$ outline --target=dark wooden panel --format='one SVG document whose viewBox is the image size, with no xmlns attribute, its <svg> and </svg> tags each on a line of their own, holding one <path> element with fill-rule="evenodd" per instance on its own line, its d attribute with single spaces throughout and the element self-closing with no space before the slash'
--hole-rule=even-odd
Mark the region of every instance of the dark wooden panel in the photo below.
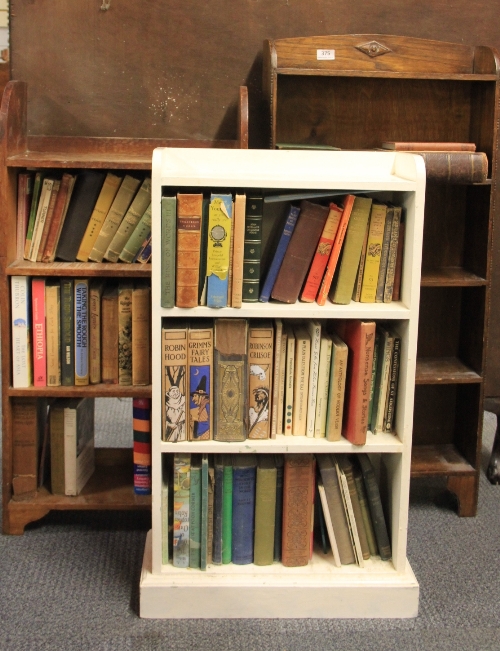
<svg viewBox="0 0 500 651">
<path fill-rule="evenodd" d="M 415 389 L 415 397 L 412 446 L 454 444 L 457 391 L 457 385 L 450 384 L 446 385 L 417 385 Z"/>
</svg>

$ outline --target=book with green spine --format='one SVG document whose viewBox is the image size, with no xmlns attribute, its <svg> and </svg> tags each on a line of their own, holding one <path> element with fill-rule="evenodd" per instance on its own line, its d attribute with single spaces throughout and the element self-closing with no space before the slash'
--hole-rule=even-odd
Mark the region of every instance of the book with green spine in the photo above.
<svg viewBox="0 0 500 651">
<path fill-rule="evenodd" d="M 209 461 L 208 456 L 205 452 L 202 456 L 201 465 L 201 516 L 200 539 L 200 570 L 206 570 L 208 558 L 208 549 L 209 507 Z M 213 516 L 213 507 L 212 509 L 212 518 Z"/>
<path fill-rule="evenodd" d="M 191 460 L 190 485 L 189 522 L 189 567 L 197 569 L 201 568 L 201 476 L 202 470 L 201 455 L 197 454 L 193 454 Z"/>
<path fill-rule="evenodd" d="M 232 456 L 229 454 L 225 454 L 223 460 L 223 493 L 222 516 L 222 563 L 227 564 L 231 562 L 232 558 L 232 512 L 233 490 L 233 475 Z"/>
<path fill-rule="evenodd" d="M 244 247 L 243 276 L 242 298 L 243 302 L 256 302 L 259 300 L 260 286 L 260 268 L 262 240 L 263 198 L 264 197 L 248 195 L 246 203 Z"/>
<path fill-rule="evenodd" d="M 274 541 L 276 500 L 277 470 L 273 455 L 258 455 L 256 478 L 255 517 L 254 546 L 254 564 L 262 566 L 272 564 L 274 559 Z"/>
<path fill-rule="evenodd" d="M 74 292 L 73 279 L 69 278 L 63 278 L 60 282 L 60 307 L 61 311 L 60 326 L 61 330 L 60 334 L 61 344 L 61 384 L 64 386 L 73 386 L 75 382 L 74 351 Z"/>
<path fill-rule="evenodd" d="M 136 226 L 126 243 L 119 257 L 119 261 L 130 263 L 134 261 L 135 257 L 151 230 L 151 205 L 149 205 Z"/>
<path fill-rule="evenodd" d="M 175 272 L 176 262 L 175 258 L 176 246 L 176 196 L 172 197 L 162 197 L 161 204 L 161 307 L 166 308 L 173 308 L 175 304 Z"/>
</svg>

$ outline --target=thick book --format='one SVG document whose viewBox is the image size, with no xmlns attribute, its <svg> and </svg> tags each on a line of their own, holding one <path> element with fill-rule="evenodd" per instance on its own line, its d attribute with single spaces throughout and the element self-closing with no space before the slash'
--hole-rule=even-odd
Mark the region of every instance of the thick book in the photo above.
<svg viewBox="0 0 500 651">
<path fill-rule="evenodd" d="M 208 538 L 209 516 L 210 512 L 209 505 L 209 459 L 208 454 L 204 453 L 202 456 L 201 467 L 201 514 L 200 537 L 200 570 L 206 570 L 208 559 Z M 213 509 L 212 511 L 212 518 L 213 516 Z"/>
<path fill-rule="evenodd" d="M 48 279 L 45 285 L 45 307 L 46 329 L 46 353 L 47 375 L 47 386 L 60 386 L 62 382 L 61 347 L 61 322 L 60 318 L 61 314 L 60 283 L 55 279 Z M 74 384 L 74 377 L 71 383 Z"/>
<path fill-rule="evenodd" d="M 187 441 L 186 422 L 186 405 L 189 393 L 188 361 L 187 347 L 188 329 L 187 322 L 175 321 L 168 326 L 162 328 L 162 349 L 161 353 L 162 373 L 162 440 L 168 442 Z"/>
<path fill-rule="evenodd" d="M 274 320 L 274 360 L 271 356 L 272 370 L 272 386 L 274 391 L 279 382 L 281 363 L 283 332 L 283 321 L 278 318 Z M 274 397 L 270 400 L 269 405 L 271 416 L 270 438 L 275 439 L 278 432 L 279 412 L 279 403 L 277 399 L 277 393 L 274 393 Z"/>
<path fill-rule="evenodd" d="M 402 208 L 397 206 L 392 207 L 393 215 L 391 234 L 387 259 L 387 264 L 386 275 L 384 284 L 383 301 L 385 303 L 391 302 L 393 299 L 398 253 L 402 255 L 403 235 L 400 228 Z M 399 248 L 400 237 L 401 235 L 401 248 Z"/>
<path fill-rule="evenodd" d="M 255 513 L 255 500 L 257 457 L 254 453 L 233 455 L 232 461 L 233 475 L 232 533 L 232 562 L 239 565 L 250 564 L 254 559 L 254 535 Z"/>
<path fill-rule="evenodd" d="M 371 426 L 373 433 L 378 433 L 384 431 L 384 418 L 390 379 L 392 354 L 394 346 L 394 336 L 388 329 L 380 325 L 378 327 L 379 335 L 377 357 L 378 362 L 375 377 L 375 383 L 373 395 L 373 403 L 371 419 Z"/>
<path fill-rule="evenodd" d="M 133 461 L 134 493 L 141 495 L 151 495 L 152 483 L 151 434 L 151 400 L 148 398 L 133 398 L 132 402 L 133 414 Z"/>
<path fill-rule="evenodd" d="M 316 403 L 316 409 L 314 427 L 314 437 L 319 438 L 326 438 L 326 426 L 328 409 L 332 346 L 332 337 L 327 333 L 321 334 L 318 375 L 318 385 Z"/>
<path fill-rule="evenodd" d="M 191 455 L 184 453 L 175 453 L 173 465 L 173 563 L 174 567 L 185 568 L 189 567 L 190 553 L 190 477 Z"/>
<path fill-rule="evenodd" d="M 45 173 L 41 172 L 36 172 L 33 185 L 32 199 L 29 213 L 24 251 L 24 257 L 26 260 L 30 260 L 30 254 L 33 235 L 42 187 Z"/>
<path fill-rule="evenodd" d="M 342 565 L 332 520 L 330 513 L 326 492 L 322 479 L 319 476 L 317 481 L 318 491 L 320 499 L 320 503 L 328 534 L 328 536 L 335 566 L 340 567 Z"/>
<path fill-rule="evenodd" d="M 246 319 L 229 319 L 221 318 L 215 320 L 214 337 L 214 439 L 222 441 L 242 441 L 247 438 L 248 420 L 248 368 L 247 357 L 248 323 Z"/>
<path fill-rule="evenodd" d="M 367 454 L 363 453 L 356 456 L 362 471 L 367 495 L 368 503 L 376 539 L 379 553 L 382 560 L 390 560 L 392 554 L 390 541 L 381 500 L 379 488 L 373 466 Z"/>
<path fill-rule="evenodd" d="M 33 382 L 34 386 L 46 386 L 47 382 L 46 336 L 45 294 L 45 278 L 31 278 L 32 305 L 33 359 Z"/>
<path fill-rule="evenodd" d="M 336 441 L 341 439 L 347 369 L 348 353 L 348 346 L 336 333 L 332 333 L 332 346 L 327 416 L 326 423 L 326 438 L 330 441 Z"/>
<path fill-rule="evenodd" d="M 412 151 L 416 152 L 425 151 L 451 151 L 476 152 L 476 147 L 475 143 L 469 142 L 450 142 L 428 141 L 422 141 L 418 142 L 414 141 L 384 141 L 381 146 L 384 149 L 399 151 Z"/>
<path fill-rule="evenodd" d="M 17 201 L 16 225 L 17 230 L 16 235 L 16 257 L 19 261 L 24 258 L 24 252 L 29 218 L 32 198 L 33 194 L 33 174 L 28 172 L 26 173 L 21 172 L 18 176 Z"/>
<path fill-rule="evenodd" d="M 222 564 L 229 564 L 232 560 L 232 538 L 233 516 L 233 456 L 230 454 L 223 454 L 223 487 L 222 510 Z"/>
<path fill-rule="evenodd" d="M 356 445 L 364 445 L 366 441 L 370 392 L 375 334 L 375 321 L 363 321 L 355 319 L 347 322 L 343 331 L 342 337 L 349 349 L 346 383 L 345 414 L 342 431 L 343 436 L 352 443 Z"/>
<path fill-rule="evenodd" d="M 309 379 L 311 348 L 311 338 L 306 325 L 298 325 L 294 326 L 295 344 L 295 361 L 293 414 L 292 419 L 292 432 L 294 436 L 305 436 L 307 431 L 307 420 Z"/>
<path fill-rule="evenodd" d="M 483 183 L 488 179 L 488 159 L 486 154 L 482 152 L 433 152 L 416 152 L 424 159 L 426 170 L 426 178 L 429 180 L 459 184 Z"/>
<path fill-rule="evenodd" d="M 118 383 L 121 385 L 132 385 L 132 300 L 133 284 L 129 282 L 120 282 L 118 286 L 118 324 L 119 328 L 118 333 Z"/>
<path fill-rule="evenodd" d="M 295 370 L 295 360 L 296 340 L 294 331 L 292 325 L 287 322 L 286 327 L 287 344 L 286 353 L 285 384 L 284 411 L 284 435 L 293 435 L 293 408 L 294 402 Z"/>
<path fill-rule="evenodd" d="M 39 454 L 47 415 L 47 401 L 43 399 L 27 398 L 13 398 L 11 403 L 12 407 L 11 415 L 13 436 L 12 443 L 12 490 L 14 497 L 36 492 L 38 485 Z"/>
<path fill-rule="evenodd" d="M 271 565 L 274 560 L 274 550 L 275 528 L 277 471 L 274 455 L 268 454 L 258 455 L 256 475 L 255 510 L 254 555 L 254 565 Z"/>
<path fill-rule="evenodd" d="M 222 565 L 222 525 L 224 479 L 224 455 L 220 454 L 214 454 L 213 493 L 213 524 L 212 547 L 212 561 L 214 565 Z"/>
<path fill-rule="evenodd" d="M 348 526 L 354 553 L 355 560 L 359 567 L 364 567 L 364 560 L 362 548 L 355 515 L 351 498 L 351 494 L 345 473 L 338 459 L 339 455 L 333 455 L 332 454 L 337 474 L 343 503 L 347 518 Z"/>
<path fill-rule="evenodd" d="M 53 184 L 48 207 L 47 214 L 41 235 L 36 255 L 36 261 L 38 262 L 42 261 L 42 259 L 47 241 L 51 223 L 54 216 L 55 207 L 61 184 L 61 179 L 56 179 Z"/>
<path fill-rule="evenodd" d="M 75 375 L 74 338 L 75 334 L 74 325 L 74 280 L 71 278 L 62 278 L 60 281 L 60 340 L 61 350 L 60 354 L 61 358 L 61 384 L 64 386 L 73 386 L 75 382 Z"/>
<path fill-rule="evenodd" d="M 144 244 L 151 231 L 151 224 L 152 216 L 151 212 L 152 208 L 150 204 L 146 209 L 135 228 L 126 242 L 119 256 L 119 261 L 129 263 L 135 262 L 139 251 Z"/>
<path fill-rule="evenodd" d="M 41 192 L 36 215 L 28 257 L 31 262 L 36 262 L 43 231 L 46 221 L 50 203 L 55 179 L 47 177 L 43 179 Z"/>
<path fill-rule="evenodd" d="M 311 319 L 307 321 L 307 326 L 310 338 L 311 345 L 310 350 L 309 377 L 308 386 L 306 435 L 313 438 L 315 434 L 315 425 L 316 409 L 318 386 L 321 337 L 321 323 L 317 320 Z"/>
<path fill-rule="evenodd" d="M 279 240 L 260 293 L 259 300 L 262 302 L 268 302 L 270 298 L 279 271 L 284 258 L 299 216 L 300 210 L 298 206 L 291 205 L 289 209 L 285 223 Z"/>
<path fill-rule="evenodd" d="M 360 508 L 369 549 L 370 556 L 376 556 L 378 553 L 378 549 L 369 508 L 366 490 L 361 469 L 358 463 L 354 457 L 352 461 L 354 479 Z"/>
<path fill-rule="evenodd" d="M 230 258 L 230 246 L 233 217 L 233 203 L 231 194 L 216 194 L 212 193 L 210 197 L 207 254 L 207 288 L 206 303 L 208 307 L 221 308 L 228 306 L 228 293 Z"/>
<path fill-rule="evenodd" d="M 285 454 L 284 469 L 283 505 L 282 564 L 287 567 L 294 567 L 308 565 L 310 557 L 312 511 L 313 505 L 314 477 L 315 464 L 313 454 Z"/>
<path fill-rule="evenodd" d="M 213 320 L 198 320 L 190 323 L 188 330 L 188 366 L 190 393 L 189 410 L 189 440 L 196 441 L 213 439 L 213 411 L 211 402 L 213 397 Z"/>
<path fill-rule="evenodd" d="M 50 489 L 53 494 L 60 495 L 65 495 L 64 445 L 64 403 L 66 399 L 60 398 L 51 404 L 49 413 L 50 449 Z"/>
<path fill-rule="evenodd" d="M 89 294 L 89 380 L 90 384 L 98 384 L 102 382 L 101 367 L 101 342 L 102 322 L 101 303 L 104 284 L 102 280 L 98 279 L 92 279 L 90 283 Z"/>
<path fill-rule="evenodd" d="M 89 261 L 101 262 L 129 207 L 140 184 L 140 180 L 129 175 L 125 175 L 109 209 L 89 256 Z"/>
<path fill-rule="evenodd" d="M 283 493 L 284 471 L 284 454 L 274 454 L 274 462 L 276 469 L 276 486 L 275 509 L 274 543 L 274 561 L 281 561 L 282 549 L 282 528 L 283 506 Z"/>
<path fill-rule="evenodd" d="M 379 364 L 379 354 L 380 332 L 378 327 L 376 327 L 375 339 L 374 348 L 372 368 L 372 377 L 370 391 L 370 398 L 368 418 L 368 429 L 373 432 L 372 422 L 373 416 L 373 412 L 375 391 L 375 387 L 377 376 L 377 372 Z"/>
<path fill-rule="evenodd" d="M 203 194 L 196 194 L 177 193 L 177 217 L 176 226 L 177 230 L 176 245 L 176 294 L 175 303 L 177 307 L 189 308 L 198 306 L 198 295 L 202 215 Z"/>
<path fill-rule="evenodd" d="M 246 198 L 246 194 L 235 194 L 234 208 L 233 233 L 232 271 L 231 306 L 234 308 L 241 308 L 243 297 L 243 276 L 244 254 L 245 226 Z"/>
<path fill-rule="evenodd" d="M 271 295 L 273 299 L 287 303 L 295 303 L 298 298 L 308 270 L 329 213 L 329 208 L 304 200 L 300 203 L 300 214 L 275 282 Z"/>
<path fill-rule="evenodd" d="M 265 439 L 270 438 L 271 410 L 273 386 L 274 334 L 273 322 L 269 320 L 252 320 L 249 325 L 248 336 L 248 388 L 249 392 L 248 399 L 248 439 Z"/>
<path fill-rule="evenodd" d="M 71 196 L 62 227 L 57 246 L 55 257 L 60 260 L 71 262 L 75 262 L 79 247 L 106 176 L 105 172 L 94 170 L 85 170 L 78 173 Z"/>
<path fill-rule="evenodd" d="M 344 243 L 343 252 L 338 275 L 335 283 L 332 283 L 329 296 L 333 303 L 342 304 L 349 304 L 351 300 L 357 271 L 359 263 L 364 239 L 368 223 L 372 202 L 371 198 L 356 196 L 349 221 Z"/>
<path fill-rule="evenodd" d="M 118 320 L 118 287 L 114 284 L 106 284 L 103 293 L 101 302 L 102 324 L 101 355 L 101 372 L 102 382 L 108 384 L 118 384 L 118 333 L 119 329 Z"/>
<path fill-rule="evenodd" d="M 262 238 L 263 207 L 264 203 L 263 197 L 251 194 L 247 195 L 245 218 L 244 251 L 243 274 L 242 297 L 243 302 L 255 302 L 259 301 L 261 266 Z"/>
<path fill-rule="evenodd" d="M 405 221 L 404 211 L 402 209 L 400 217 L 398 241 L 394 277 L 394 281 L 392 293 L 392 301 L 399 301 L 401 292 L 402 273 L 404 249 Z"/>
<path fill-rule="evenodd" d="M 88 223 L 77 254 L 76 259 L 83 262 L 87 262 L 105 219 L 122 181 L 122 177 L 116 175 L 108 172 L 105 179 L 94 207 Z"/>
<path fill-rule="evenodd" d="M 143 215 L 151 204 L 151 179 L 147 176 L 142 182 L 138 191 L 123 218 L 104 255 L 104 258 L 112 262 L 117 262 L 122 251 Z"/>
<path fill-rule="evenodd" d="M 392 432 L 394 423 L 398 381 L 399 373 L 401 350 L 401 337 L 394 333 L 394 342 L 391 363 L 388 389 L 384 419 L 384 431 L 388 432 Z"/>
<path fill-rule="evenodd" d="M 175 304 L 175 294 L 176 240 L 177 235 L 176 222 L 176 208 L 177 198 L 174 196 L 165 197 L 161 198 L 161 247 L 160 251 L 161 259 L 161 307 L 166 308 L 173 308 Z"/>
<path fill-rule="evenodd" d="M 131 381 L 132 385 L 148 385 L 151 381 L 151 288 L 149 282 L 136 282 L 132 290 L 132 319 L 131 323 L 132 329 L 131 339 L 132 365 Z"/>
<path fill-rule="evenodd" d="M 41 259 L 42 262 L 53 262 L 55 257 L 60 235 L 71 199 L 77 176 L 73 174 L 64 173 L 62 176 L 58 194 L 56 200 L 52 217 L 48 230 L 47 237 Z"/>
<path fill-rule="evenodd" d="M 328 216 L 323 229 L 307 278 L 304 288 L 301 295 L 301 300 L 307 302 L 314 302 L 317 296 L 323 278 L 343 212 L 336 204 L 330 203 Z"/>
<path fill-rule="evenodd" d="M 387 206 L 383 204 L 373 203 L 372 205 L 368 232 L 368 236 L 360 299 L 361 303 L 372 303 L 376 302 L 376 297 L 384 234 L 387 210 Z"/>
<path fill-rule="evenodd" d="M 198 569 L 201 567 L 201 469 L 201 454 L 191 454 L 190 482 L 189 524 L 189 568 Z"/>
<path fill-rule="evenodd" d="M 388 257 L 391 238 L 391 234 L 394 215 L 394 206 L 388 205 L 387 207 L 382 244 L 379 272 L 377 282 L 376 297 L 375 301 L 379 303 L 383 302 L 385 284 L 386 278 Z"/>
<path fill-rule="evenodd" d="M 336 457 L 341 468 L 346 478 L 353 511 L 362 552 L 363 559 L 367 561 L 370 557 L 370 553 L 368 540 L 363 519 L 361 507 L 354 477 L 354 469 L 348 455 L 344 454 L 337 454 Z"/>
<path fill-rule="evenodd" d="M 74 284 L 74 354 L 75 386 L 89 385 L 89 278 L 75 279 Z"/>
<path fill-rule="evenodd" d="M 64 461 L 65 495 L 78 496 L 94 472 L 95 468 L 94 417 L 94 398 L 79 398 L 64 401 Z"/>
<path fill-rule="evenodd" d="M 30 279 L 26 276 L 11 276 L 11 316 L 12 338 L 12 382 L 14 388 L 20 388 L 29 387 L 32 383 L 31 337 L 30 292 L 31 286 Z"/>
<path fill-rule="evenodd" d="M 207 278 L 206 274 L 207 262 L 208 232 L 208 217 L 210 201 L 208 197 L 204 197 L 202 205 L 202 220 L 201 233 L 200 256 L 200 268 L 198 286 L 198 301 L 199 305 L 206 305 L 206 290 Z"/>
</svg>

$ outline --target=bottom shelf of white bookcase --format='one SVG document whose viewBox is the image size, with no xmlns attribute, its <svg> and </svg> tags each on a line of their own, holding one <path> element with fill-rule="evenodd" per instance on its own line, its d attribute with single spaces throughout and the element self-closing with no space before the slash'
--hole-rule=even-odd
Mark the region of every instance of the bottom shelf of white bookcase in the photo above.
<svg viewBox="0 0 500 651">
<path fill-rule="evenodd" d="M 409 618 L 418 616 L 419 585 L 408 562 L 403 573 L 396 572 L 392 564 L 375 559 L 368 561 L 365 567 L 345 566 L 336 569 L 329 560 L 316 554 L 308 567 L 286 568 L 278 564 L 267 567 L 229 565 L 211 568 L 208 572 L 165 566 L 162 574 L 152 575 L 151 548 L 151 531 L 147 535 L 140 585 L 140 616 L 144 618 L 375 618 Z"/>
</svg>

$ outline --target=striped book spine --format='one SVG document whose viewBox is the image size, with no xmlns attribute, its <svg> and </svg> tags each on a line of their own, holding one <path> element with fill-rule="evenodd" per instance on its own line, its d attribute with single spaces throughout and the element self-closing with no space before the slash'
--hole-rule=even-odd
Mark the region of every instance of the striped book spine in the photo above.
<svg viewBox="0 0 500 651">
<path fill-rule="evenodd" d="M 151 411 L 151 403 L 150 399 L 142 398 L 133 398 L 133 451 L 134 493 L 141 495 L 151 495 L 151 421 L 150 417 Z"/>
</svg>

